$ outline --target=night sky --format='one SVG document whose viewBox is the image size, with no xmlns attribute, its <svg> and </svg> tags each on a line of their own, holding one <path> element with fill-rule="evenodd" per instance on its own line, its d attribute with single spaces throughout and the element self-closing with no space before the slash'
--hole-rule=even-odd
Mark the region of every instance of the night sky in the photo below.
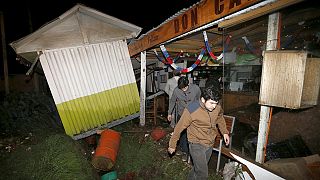
<svg viewBox="0 0 320 180">
<path fill-rule="evenodd" d="M 38 29 L 45 24 L 53 20 L 74 6 L 79 3 L 95 9 L 109 15 L 128 22 L 143 28 L 141 33 L 144 33 L 157 26 L 176 13 L 184 8 L 188 8 L 192 5 L 200 1 L 201 0 L 172 0 L 150 1 L 116 0 L 46 0 L 41 3 L 38 1 L 27 0 L 23 1 L 11 0 L 12 1 L 5 0 L 0 1 L 0 11 L 2 11 L 4 16 L 5 30 L 7 49 L 8 62 L 9 70 L 9 74 L 23 73 L 27 72 L 27 68 L 16 61 L 16 55 L 14 51 L 8 44 L 25 36 Z M 3 77 L 2 47 L 1 50 L 1 66 L 1 77 Z"/>
</svg>

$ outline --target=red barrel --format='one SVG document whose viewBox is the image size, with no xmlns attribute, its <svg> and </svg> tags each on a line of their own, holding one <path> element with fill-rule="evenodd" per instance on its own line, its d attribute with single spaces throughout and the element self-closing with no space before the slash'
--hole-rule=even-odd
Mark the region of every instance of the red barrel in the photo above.
<svg viewBox="0 0 320 180">
<path fill-rule="evenodd" d="M 97 147 L 94 156 L 92 160 L 92 165 L 97 169 L 105 171 L 109 170 L 114 166 L 119 148 L 120 144 L 120 133 L 110 129 L 109 129 L 102 131 L 98 146 Z"/>
</svg>

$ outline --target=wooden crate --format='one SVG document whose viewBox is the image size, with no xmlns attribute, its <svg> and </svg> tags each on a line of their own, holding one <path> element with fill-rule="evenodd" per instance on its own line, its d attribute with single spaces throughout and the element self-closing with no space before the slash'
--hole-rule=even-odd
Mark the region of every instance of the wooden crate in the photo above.
<svg viewBox="0 0 320 180">
<path fill-rule="evenodd" d="M 307 53 L 304 51 L 285 50 L 287 51 L 266 51 L 264 54 L 261 83 L 260 91 L 259 104 L 264 105 L 296 109 L 309 107 L 317 104 L 319 92 L 320 76 L 320 58 L 307 58 Z"/>
</svg>

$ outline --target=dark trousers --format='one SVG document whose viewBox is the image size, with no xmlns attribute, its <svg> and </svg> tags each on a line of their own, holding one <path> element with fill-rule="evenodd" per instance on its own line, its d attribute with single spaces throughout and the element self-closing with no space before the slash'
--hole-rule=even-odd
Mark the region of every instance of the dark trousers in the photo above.
<svg viewBox="0 0 320 180">
<path fill-rule="evenodd" d="M 181 151 L 186 153 L 189 154 L 189 145 L 187 137 L 187 131 L 186 129 L 182 131 L 180 138 L 178 142 L 178 146 L 180 147 Z M 177 115 L 177 119 L 175 120 L 179 121 L 181 116 L 179 115 Z"/>
<path fill-rule="evenodd" d="M 189 144 L 191 159 L 192 157 L 193 166 L 188 176 L 188 180 L 207 180 L 208 178 L 208 163 L 212 154 L 212 147 L 207 147 L 200 144 L 195 143 L 191 143 Z"/>
<path fill-rule="evenodd" d="M 187 138 L 187 130 L 185 129 L 186 130 L 182 131 L 180 138 L 178 144 L 179 142 L 179 147 L 182 149 L 180 150 L 186 153 L 189 154 L 189 146 L 188 148 L 189 144 Z"/>
</svg>

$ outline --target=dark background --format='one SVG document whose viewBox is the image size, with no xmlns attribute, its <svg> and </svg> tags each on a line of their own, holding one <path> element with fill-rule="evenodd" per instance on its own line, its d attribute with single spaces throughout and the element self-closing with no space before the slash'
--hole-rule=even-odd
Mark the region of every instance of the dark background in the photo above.
<svg viewBox="0 0 320 180">
<path fill-rule="evenodd" d="M 9 73 L 12 74 L 26 73 L 28 69 L 25 65 L 20 64 L 16 59 L 16 55 L 13 49 L 9 45 L 10 43 L 19 39 L 35 31 L 47 23 L 53 20 L 74 6 L 79 3 L 102 12 L 109 15 L 143 28 L 140 35 L 147 32 L 151 29 L 157 26 L 184 8 L 188 8 L 201 0 L 172 0 L 150 1 L 116 0 L 52 0 L 38 1 L 26 0 L 22 1 L 12 0 L 2 0 L 0 3 L 0 11 L 2 11 L 4 16 L 5 35 Z M 1 48 L 0 52 L 1 56 L 0 67 L 0 77 L 3 78 L 3 67 L 2 44 L 0 44 Z"/>
</svg>

